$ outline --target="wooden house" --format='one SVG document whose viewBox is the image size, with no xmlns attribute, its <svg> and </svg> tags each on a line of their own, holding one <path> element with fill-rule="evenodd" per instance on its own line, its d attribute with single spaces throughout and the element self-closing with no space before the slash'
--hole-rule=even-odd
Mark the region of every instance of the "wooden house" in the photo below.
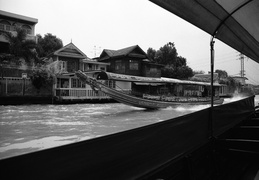
<svg viewBox="0 0 259 180">
<path fill-rule="evenodd" d="M 60 49 L 52 53 L 49 57 L 51 59 L 48 65 L 47 65 L 50 70 L 55 74 L 56 74 L 56 78 L 53 85 L 53 94 L 57 102 L 71 102 L 80 101 L 107 100 L 111 98 L 101 92 L 97 93 L 88 85 L 82 84 L 80 80 L 76 76 L 74 71 L 80 70 L 87 73 L 92 76 L 95 71 L 99 71 L 101 70 L 106 71 L 107 67 L 110 63 L 99 62 L 95 60 L 89 58 L 78 48 L 72 43 L 72 42 Z"/>
<path fill-rule="evenodd" d="M 100 56 L 99 61 L 102 62 L 110 63 L 110 65 L 106 71 L 111 72 L 121 74 L 138 76 L 151 77 L 161 77 L 161 67 L 163 67 L 163 65 L 152 63 L 148 59 L 147 55 L 138 45 L 134 45 L 136 46 L 133 46 L 117 50 L 112 50 L 104 49 Z"/>
</svg>

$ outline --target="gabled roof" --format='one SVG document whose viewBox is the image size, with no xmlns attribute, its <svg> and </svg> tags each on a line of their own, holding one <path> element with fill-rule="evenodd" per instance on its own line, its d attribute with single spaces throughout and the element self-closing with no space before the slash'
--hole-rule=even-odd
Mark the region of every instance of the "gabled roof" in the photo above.
<svg viewBox="0 0 259 180">
<path fill-rule="evenodd" d="M 143 58 L 147 58 L 147 54 L 137 45 L 133 46 L 132 46 L 125 48 L 117 50 L 112 50 L 104 49 L 100 56 L 100 61 L 114 58 L 121 57 L 132 57 Z"/>
<path fill-rule="evenodd" d="M 67 57 L 69 57 L 82 59 L 89 58 L 79 49 L 78 49 L 72 42 L 63 47 L 53 53 L 53 55 Z"/>
</svg>

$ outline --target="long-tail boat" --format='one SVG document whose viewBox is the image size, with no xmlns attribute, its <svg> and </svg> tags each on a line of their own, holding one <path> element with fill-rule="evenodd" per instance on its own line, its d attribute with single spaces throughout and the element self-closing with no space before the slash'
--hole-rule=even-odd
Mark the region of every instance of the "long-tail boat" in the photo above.
<svg viewBox="0 0 259 180">
<path fill-rule="evenodd" d="M 138 107 L 150 109 L 165 108 L 170 106 L 183 105 L 210 104 L 211 100 L 209 89 L 210 83 L 182 80 L 167 78 L 158 78 L 148 77 L 132 76 L 107 72 L 102 71 L 96 74 L 96 78 L 87 75 L 81 71 L 77 71 L 76 74 L 80 79 L 84 83 L 89 84 L 96 92 L 100 91 L 105 93 L 115 100 L 122 103 L 133 106 Z M 215 89 L 213 101 L 214 101 L 214 104 L 222 104 L 224 100 L 219 97 L 219 89 L 220 85 L 214 83 Z M 127 89 L 123 89 L 115 86 L 113 87 L 109 87 L 109 81 L 117 82 L 128 83 L 127 87 L 130 87 Z"/>
</svg>

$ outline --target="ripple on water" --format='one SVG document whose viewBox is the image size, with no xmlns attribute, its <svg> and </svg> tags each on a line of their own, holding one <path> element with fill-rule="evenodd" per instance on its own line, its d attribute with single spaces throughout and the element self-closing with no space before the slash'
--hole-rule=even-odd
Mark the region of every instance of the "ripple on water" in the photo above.
<svg viewBox="0 0 259 180">
<path fill-rule="evenodd" d="M 45 122 L 41 122 L 41 124 L 50 125 L 66 126 L 78 126 L 85 125 L 83 126 L 87 125 L 89 125 L 93 124 L 89 122 L 77 121 L 62 121 L 64 122 L 56 121 L 43 121 Z"/>
</svg>

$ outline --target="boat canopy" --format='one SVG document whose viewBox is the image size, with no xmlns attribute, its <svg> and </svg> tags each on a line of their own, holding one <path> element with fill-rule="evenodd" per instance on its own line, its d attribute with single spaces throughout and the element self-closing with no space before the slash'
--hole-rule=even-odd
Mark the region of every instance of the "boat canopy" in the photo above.
<svg viewBox="0 0 259 180">
<path fill-rule="evenodd" d="M 259 0 L 191 0 L 171 0 L 173 1 L 165 0 L 149 0 L 176 15 L 189 22 L 215 37 L 253 60 L 259 64 Z"/>
<path fill-rule="evenodd" d="M 191 81 L 183 80 L 168 78 L 160 77 L 162 78 L 145 77 L 137 76 L 133 76 L 129 75 L 119 74 L 108 72 L 106 72 L 102 71 L 97 74 L 97 79 L 100 80 L 109 80 L 124 81 L 133 82 L 137 84 L 138 83 L 142 83 L 140 84 L 144 85 L 144 83 L 152 85 L 158 85 L 157 83 L 163 84 L 167 83 L 182 84 L 186 84 L 201 85 L 210 86 L 210 83 L 205 82 Z M 220 84 L 216 83 L 214 83 L 214 86 L 221 86 Z"/>
</svg>

